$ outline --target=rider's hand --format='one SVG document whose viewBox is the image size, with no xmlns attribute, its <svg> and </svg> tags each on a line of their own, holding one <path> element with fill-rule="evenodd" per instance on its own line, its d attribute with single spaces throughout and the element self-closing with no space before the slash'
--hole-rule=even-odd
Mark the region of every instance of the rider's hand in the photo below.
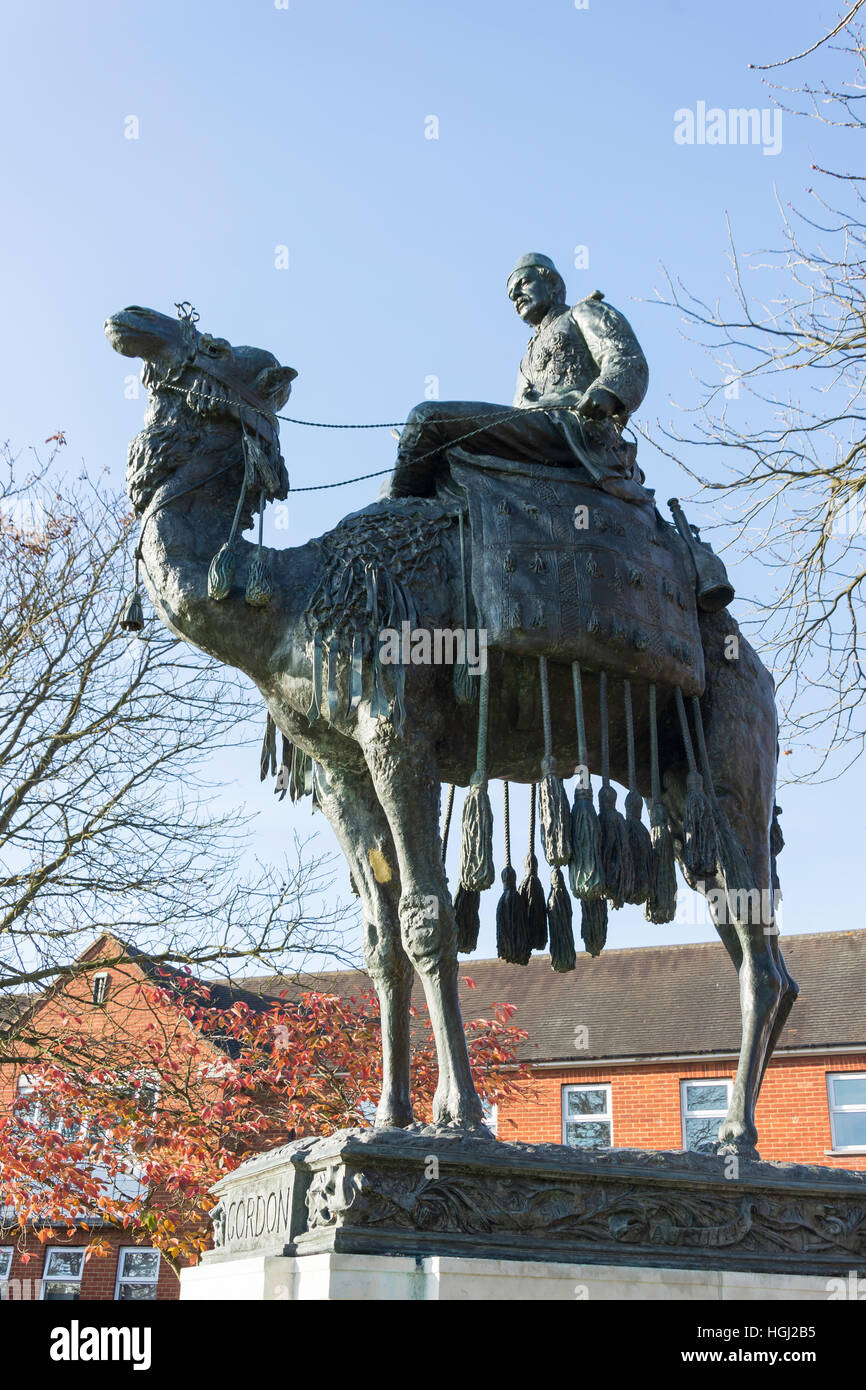
<svg viewBox="0 0 866 1390">
<path fill-rule="evenodd" d="M 579 415 L 589 419 L 600 420 L 622 413 L 623 408 L 618 398 L 606 388 L 596 385 L 592 385 L 587 389 L 577 407 Z"/>
</svg>

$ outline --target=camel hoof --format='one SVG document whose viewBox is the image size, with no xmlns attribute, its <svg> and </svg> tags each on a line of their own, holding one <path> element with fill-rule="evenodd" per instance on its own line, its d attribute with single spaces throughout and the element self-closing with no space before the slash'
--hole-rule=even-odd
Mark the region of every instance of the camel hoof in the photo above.
<svg viewBox="0 0 866 1390">
<path fill-rule="evenodd" d="M 395 1128 L 404 1129 L 414 1124 L 414 1116 L 411 1104 L 389 1103 L 384 1105 L 380 1103 L 374 1121 L 374 1129 L 379 1130 Z"/>
<path fill-rule="evenodd" d="M 754 1129 L 741 1122 L 726 1120 L 720 1127 L 715 1149 L 716 1155 L 721 1157 L 732 1156 L 754 1160 L 758 1160 L 760 1156 L 757 1147 L 757 1134 Z"/>
</svg>

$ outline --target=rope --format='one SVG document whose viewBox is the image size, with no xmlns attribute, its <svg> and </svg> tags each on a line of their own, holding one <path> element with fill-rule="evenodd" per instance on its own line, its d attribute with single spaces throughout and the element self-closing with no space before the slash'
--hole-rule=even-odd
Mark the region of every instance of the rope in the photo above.
<svg viewBox="0 0 866 1390">
<path fill-rule="evenodd" d="M 511 868 L 510 823 L 509 796 L 509 784 L 507 779 L 503 779 L 503 810 L 504 832 L 504 844 L 505 862 L 506 868 Z"/>
<path fill-rule="evenodd" d="M 446 856 L 455 794 L 455 784 L 450 784 L 447 791 L 444 821 L 441 839 L 441 853 L 443 864 Z"/>
<path fill-rule="evenodd" d="M 602 782 L 605 787 L 609 786 L 610 774 L 608 736 L 607 680 L 607 672 L 601 671 L 599 677 L 600 706 L 601 761 L 602 765 Z"/>
<path fill-rule="evenodd" d="M 656 684 L 649 684 L 649 722 L 651 770 L 651 787 L 653 804 L 661 804 L 661 785 L 659 772 L 657 715 L 656 714 Z"/>
<path fill-rule="evenodd" d="M 628 786 L 630 791 L 636 789 L 635 750 L 633 713 L 630 681 L 625 678 L 624 683 L 625 715 L 627 742 Z"/>
<path fill-rule="evenodd" d="M 578 746 L 578 760 L 582 768 L 588 768 L 588 756 L 582 690 L 581 672 L 579 663 L 575 661 L 572 665 L 572 672 Z"/>
<path fill-rule="evenodd" d="M 528 835 L 529 841 L 529 854 L 534 855 L 536 816 L 536 783 L 532 782 L 530 788 L 529 823 Z"/>
<path fill-rule="evenodd" d="M 501 413 L 466 417 L 466 423 L 483 422 L 478 428 L 465 432 L 450 442 L 453 446 L 485 431 L 491 424 L 532 413 L 549 413 L 554 410 L 575 410 L 576 406 L 513 407 Z M 315 428 L 346 429 L 358 430 L 365 429 L 403 428 L 410 422 L 406 421 L 365 423 L 345 423 L 319 422 L 302 420 L 276 413 L 274 418 L 300 426 Z M 387 475 L 393 472 L 393 466 L 333 483 L 289 488 L 292 493 L 327 490 Z M 172 390 L 187 396 L 193 395 L 223 404 L 219 398 L 193 388 L 187 388 L 162 381 L 155 385 L 154 390 Z M 441 445 L 415 457 L 416 463 L 441 452 Z"/>
<path fill-rule="evenodd" d="M 690 774 L 694 774 L 697 770 L 696 762 L 682 692 L 679 687 L 675 687 L 675 697 L 683 742 Z"/>
<path fill-rule="evenodd" d="M 489 701 L 489 667 L 479 677 L 480 683 L 477 748 L 476 773 L 479 781 L 486 782 L 487 778 L 487 736 Z"/>
</svg>

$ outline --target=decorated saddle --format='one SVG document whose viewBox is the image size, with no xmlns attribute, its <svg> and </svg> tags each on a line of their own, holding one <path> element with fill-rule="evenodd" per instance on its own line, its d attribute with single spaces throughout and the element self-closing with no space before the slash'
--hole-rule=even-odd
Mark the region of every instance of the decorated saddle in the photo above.
<svg viewBox="0 0 866 1390">
<path fill-rule="evenodd" d="M 704 667 L 691 561 L 677 530 L 662 519 L 654 505 L 626 502 L 565 474 L 562 468 L 516 462 L 450 450 L 450 487 L 460 491 L 468 508 L 471 539 L 471 585 L 480 627 L 486 628 L 488 647 L 522 655 L 535 655 L 624 678 L 678 687 L 688 696 L 704 692 Z"/>
</svg>

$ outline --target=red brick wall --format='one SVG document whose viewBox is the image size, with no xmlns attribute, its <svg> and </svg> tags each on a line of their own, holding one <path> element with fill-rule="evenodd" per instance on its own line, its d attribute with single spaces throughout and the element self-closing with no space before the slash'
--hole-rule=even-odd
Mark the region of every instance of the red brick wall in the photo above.
<svg viewBox="0 0 866 1390">
<path fill-rule="evenodd" d="M 0 1235 L 0 1245 L 13 1245 L 14 1249 L 9 1286 L 4 1296 L 11 1300 L 28 1300 L 41 1298 L 41 1280 L 44 1268 L 46 1251 L 53 1246 L 66 1248 L 87 1244 L 86 1236 L 82 1232 L 70 1240 L 52 1238 L 44 1245 L 29 1232 L 23 1247 L 15 1244 L 20 1232 Z M 127 1234 L 101 1230 L 97 1233 L 110 1244 L 109 1252 L 101 1257 L 94 1254 L 85 1264 L 81 1285 L 80 1301 L 113 1300 L 115 1295 L 119 1248 L 136 1244 Z M 179 1295 L 179 1280 L 166 1261 L 162 1258 L 157 1289 L 157 1299 L 162 1300 L 178 1299 Z M 25 1254 L 31 1255 L 28 1260 L 23 1259 Z"/>
<path fill-rule="evenodd" d="M 562 1143 L 562 1086 L 571 1083 L 611 1083 L 614 1146 L 662 1149 L 682 1149 L 680 1079 L 735 1076 L 733 1064 L 713 1062 L 685 1063 L 675 1062 L 641 1066 L 569 1067 L 536 1070 L 524 1098 L 499 1105 L 498 1134 L 501 1140 Z M 770 1064 L 763 1085 L 757 1111 L 760 1153 L 763 1159 L 819 1164 L 854 1169 L 866 1169 L 866 1154 L 833 1156 L 825 1152 L 832 1148 L 826 1076 L 829 1072 L 866 1071 L 866 1050 L 859 1055 L 777 1058 Z"/>
</svg>

